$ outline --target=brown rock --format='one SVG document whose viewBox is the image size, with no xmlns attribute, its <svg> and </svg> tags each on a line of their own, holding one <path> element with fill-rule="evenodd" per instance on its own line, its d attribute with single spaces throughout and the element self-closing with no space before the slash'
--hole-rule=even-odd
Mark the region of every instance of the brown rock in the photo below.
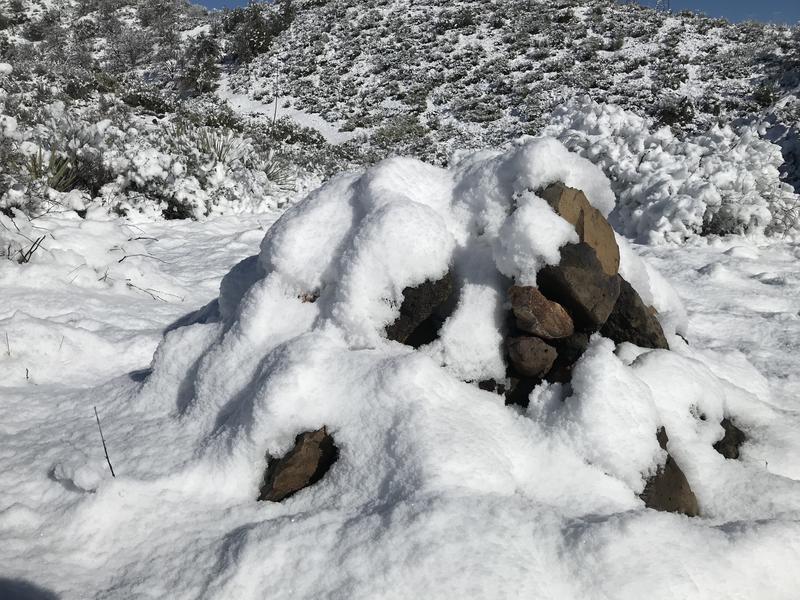
<svg viewBox="0 0 800 600">
<path fill-rule="evenodd" d="M 641 299 L 639 295 L 625 279 L 618 275 L 620 286 L 620 292 L 614 308 L 600 331 L 602 335 L 611 339 L 616 343 L 629 342 L 641 347 L 651 348 L 670 349 L 659 321 Z"/>
<path fill-rule="evenodd" d="M 452 291 L 453 285 L 452 276 L 449 271 L 444 277 L 436 281 L 427 280 L 418 286 L 408 287 L 403 290 L 403 301 L 400 308 L 400 314 L 394 323 L 386 327 L 386 338 L 418 347 L 435 339 L 442 321 L 432 318 L 436 309 L 446 302 Z"/>
<path fill-rule="evenodd" d="M 537 288 L 529 286 L 512 286 L 509 291 L 509 296 L 518 328 L 524 331 L 545 339 L 556 339 L 570 336 L 574 331 L 574 324 L 566 309 L 559 304 L 547 299 Z"/>
<path fill-rule="evenodd" d="M 279 502 L 300 490 L 312 485 L 321 479 L 338 458 L 338 449 L 334 443 L 333 438 L 324 427 L 316 431 L 302 433 L 296 437 L 294 448 L 283 457 L 278 459 L 273 458 L 269 459 L 264 481 L 260 489 L 259 500 Z"/>
<path fill-rule="evenodd" d="M 537 337 L 512 337 L 507 340 L 507 347 L 510 360 L 516 372 L 520 375 L 533 378 L 541 378 L 550 370 L 557 356 L 556 349 Z"/>
<path fill-rule="evenodd" d="M 619 281 L 616 275 L 609 276 L 602 268 L 593 249 L 587 243 L 567 244 L 561 250 L 561 260 L 558 266 L 547 266 L 540 270 L 537 276 L 537 284 L 540 291 L 548 298 L 564 306 L 571 315 L 576 328 L 583 331 L 595 331 L 603 325 L 613 309 L 619 294 Z"/>
<path fill-rule="evenodd" d="M 607 275 L 616 275 L 619 269 L 620 257 L 619 250 L 612 227 L 599 211 L 591 205 L 582 191 L 568 187 L 561 183 L 556 183 L 539 192 L 540 196 L 547 201 L 558 214 L 574 226 L 581 242 L 586 243 L 593 248 L 603 269 Z"/>
<path fill-rule="evenodd" d="M 743 431 L 736 426 L 730 419 L 726 417 L 720 423 L 724 431 L 724 437 L 712 445 L 715 450 L 727 459 L 738 459 L 740 455 L 740 447 L 746 440 L 746 436 Z"/>
<path fill-rule="evenodd" d="M 647 482 L 644 490 L 641 495 L 647 507 L 660 511 L 681 513 L 690 516 L 699 516 L 699 509 L 697 500 L 684 474 L 672 457 L 668 453 L 666 463 Z M 662 449 L 667 450 L 668 437 L 665 430 L 662 426 L 657 433 L 657 438 Z"/>
</svg>

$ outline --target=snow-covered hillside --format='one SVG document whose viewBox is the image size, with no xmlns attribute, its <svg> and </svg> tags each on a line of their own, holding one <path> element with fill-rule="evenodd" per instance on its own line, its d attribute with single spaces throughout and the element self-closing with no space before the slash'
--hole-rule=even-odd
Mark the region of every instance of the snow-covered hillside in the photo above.
<svg viewBox="0 0 800 600">
<path fill-rule="evenodd" d="M 606 0 L 459 2 L 387 0 L 282 0 L 214 14 L 180 0 L 1 0 L 0 13 L 0 208 L 20 207 L 28 214 L 95 207 L 121 214 L 179 218 L 253 211 L 290 203 L 331 174 L 401 153 L 444 165 L 465 149 L 506 146 L 518 137 L 556 131 L 571 149 L 588 152 L 571 125 L 592 127 L 576 103 L 580 97 L 616 111 L 604 130 L 613 140 L 601 142 L 605 156 L 591 152 L 624 196 L 615 223 L 639 240 L 686 238 L 699 234 L 764 231 L 783 235 L 797 229 L 798 198 L 789 186 L 798 187 L 799 29 L 749 23 L 737 25 L 688 13 L 674 14 Z M 739 158 L 706 189 L 696 183 L 732 156 Z M 617 165 L 620 153 L 630 164 Z"/>
</svg>

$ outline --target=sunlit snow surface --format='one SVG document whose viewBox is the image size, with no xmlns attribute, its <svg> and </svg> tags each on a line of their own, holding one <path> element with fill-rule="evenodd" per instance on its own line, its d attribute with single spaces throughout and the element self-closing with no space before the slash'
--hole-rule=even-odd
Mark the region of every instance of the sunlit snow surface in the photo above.
<svg viewBox="0 0 800 600">
<path fill-rule="evenodd" d="M 246 256 L 259 255 L 259 243 L 278 214 L 130 226 L 121 221 L 43 220 L 56 239 L 46 245 L 52 253 L 21 267 L 5 260 L 0 266 L 0 369 L 0 598 L 6 579 L 28 581 L 67 598 L 710 598 L 794 598 L 800 582 L 800 475 L 799 274 L 800 245 L 738 238 L 689 246 L 634 249 L 672 281 L 689 310 L 688 346 L 643 355 L 629 346 L 614 357 L 611 344 L 597 339 L 575 373 L 575 394 L 565 399 L 559 386 L 538 390 L 527 413 L 504 407 L 501 399 L 462 381 L 468 360 L 456 352 L 463 329 L 425 353 L 371 338 L 363 320 L 387 318 L 350 301 L 348 285 L 378 285 L 357 269 L 343 272 L 351 281 L 335 282 L 332 295 L 311 306 L 292 295 L 295 288 L 318 283 L 325 244 L 341 238 L 334 225 L 343 217 L 334 203 L 320 209 L 318 228 L 309 230 L 309 216 L 295 221 L 295 233 L 317 232 L 317 238 L 284 236 L 297 247 L 274 241 L 293 227 L 288 219 L 263 244 L 260 262 L 296 275 L 296 281 L 261 283 L 260 300 L 238 302 L 255 262 L 238 266 L 219 307 L 224 320 L 181 327 L 178 319 L 217 298 L 221 277 Z M 280 504 L 255 502 L 265 451 L 284 452 L 300 430 L 331 425 L 343 455 L 321 483 Z M 698 495 L 703 519 L 648 511 L 636 495 L 644 482 L 640 467 L 659 458 L 653 431 L 662 423 L 670 430 L 671 450 Z M 365 270 L 371 231 L 382 235 L 378 192 L 393 181 L 409 196 L 440 193 L 433 176 L 415 190 L 400 164 L 367 182 L 373 194 L 358 231 L 363 243 L 344 242 Z M 751 435 L 740 462 L 727 461 L 710 449 L 723 408 L 738 416 Z M 492 318 L 483 307 L 497 295 L 490 283 L 464 295 L 466 317 Z M 476 194 L 488 230 L 516 226 L 490 209 L 494 199 Z M 108 472 L 92 411 L 97 405 L 117 479 Z M 495 261 L 519 268 L 525 252 L 510 258 L 509 247 L 495 246 Z M 491 171 L 475 168 L 475 182 L 486 181 Z M 492 361 L 477 361 L 473 368 L 494 369 Z M 331 320 L 314 321 L 329 306 Z M 458 368 L 442 369 L 437 362 L 450 360 Z M 692 419 L 690 405 L 708 420 Z M 418 276 L 409 257 L 408 278 Z"/>
</svg>

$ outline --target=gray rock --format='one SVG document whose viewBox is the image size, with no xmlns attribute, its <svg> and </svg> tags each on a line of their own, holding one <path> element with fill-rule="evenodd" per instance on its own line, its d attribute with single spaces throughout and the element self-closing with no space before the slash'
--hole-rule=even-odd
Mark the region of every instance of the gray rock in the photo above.
<svg viewBox="0 0 800 600">
<path fill-rule="evenodd" d="M 660 323 L 651 308 L 644 304 L 640 296 L 624 278 L 617 276 L 619 280 L 619 296 L 610 315 L 600 330 L 602 335 L 611 339 L 616 343 L 629 342 L 641 347 L 651 348 L 670 349 Z"/>
<path fill-rule="evenodd" d="M 726 417 L 720 423 L 724 431 L 724 437 L 712 445 L 715 450 L 727 459 L 738 459 L 740 455 L 740 447 L 746 440 L 746 434 L 734 424 L 730 419 Z"/>
<path fill-rule="evenodd" d="M 594 250 L 587 243 L 567 244 L 561 250 L 561 260 L 558 266 L 547 266 L 540 270 L 537 277 L 538 288 L 547 298 L 560 304 L 566 308 L 572 317 L 576 329 L 583 331 L 596 331 L 603 325 L 611 313 L 619 295 L 619 280 L 617 275 L 608 275 L 602 268 Z"/>
</svg>

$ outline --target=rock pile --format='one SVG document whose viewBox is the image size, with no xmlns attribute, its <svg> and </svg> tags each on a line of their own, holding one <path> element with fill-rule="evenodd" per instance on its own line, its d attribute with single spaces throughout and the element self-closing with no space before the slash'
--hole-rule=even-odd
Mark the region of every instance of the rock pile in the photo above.
<svg viewBox="0 0 800 600">
<path fill-rule="evenodd" d="M 509 366 L 508 377 L 510 384 L 505 390 L 508 403 L 527 405 L 528 393 L 544 379 L 562 382 L 569 381 L 572 367 L 587 347 L 590 335 L 597 331 L 618 343 L 630 342 L 643 347 L 668 349 L 668 344 L 654 310 L 646 306 L 632 286 L 619 273 L 620 254 L 613 229 L 599 211 L 592 206 L 582 192 L 558 183 L 537 193 L 563 218 L 574 226 L 579 242 L 562 247 L 560 264 L 543 268 L 537 275 L 537 287 L 515 285 L 508 291 L 511 313 L 510 332 L 506 345 Z"/>
<path fill-rule="evenodd" d="M 575 228 L 579 241 L 562 247 L 559 264 L 547 266 L 538 272 L 536 286 L 512 285 L 508 291 L 508 324 L 505 342 L 507 374 L 505 382 L 485 381 L 479 383 L 480 388 L 505 395 L 506 403 L 527 406 L 530 392 L 543 381 L 569 383 L 573 367 L 589 345 L 590 336 L 597 332 L 617 343 L 628 342 L 644 348 L 669 349 L 668 343 L 654 309 L 646 305 L 634 288 L 619 274 L 620 252 L 613 230 L 602 214 L 589 203 L 583 192 L 558 183 L 537 192 L 558 214 Z M 294 448 L 283 458 L 270 460 L 259 499 L 280 501 L 321 478 L 339 456 L 332 436 L 323 428 L 298 435 Z M 384 330 L 388 338 L 417 348 L 435 340 L 447 315 L 446 310 L 454 288 L 452 272 L 439 279 L 404 289 L 399 317 Z M 653 433 L 666 455 L 666 461 L 647 482 L 641 497 L 649 508 L 694 516 L 699 514 L 698 503 L 680 467 L 669 453 L 667 431 L 662 427 Z M 722 424 L 726 435 L 714 447 L 727 458 L 737 458 L 744 435 L 728 418 Z"/>
</svg>

